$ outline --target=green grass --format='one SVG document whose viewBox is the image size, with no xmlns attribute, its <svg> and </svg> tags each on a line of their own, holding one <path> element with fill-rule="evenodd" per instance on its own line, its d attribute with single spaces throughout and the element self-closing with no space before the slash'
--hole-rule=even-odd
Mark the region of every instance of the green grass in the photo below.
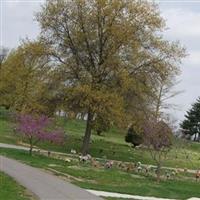
<svg viewBox="0 0 200 200">
<path fill-rule="evenodd" d="M 57 120 L 60 125 L 65 129 L 69 136 L 70 135 L 76 136 L 79 138 L 82 136 L 85 131 L 86 122 L 81 120 L 65 120 L 61 118 Z M 125 131 L 123 130 L 118 129 L 114 127 L 112 127 L 108 132 L 104 132 L 101 136 L 96 135 L 93 131 L 92 138 L 93 140 L 97 140 L 101 139 L 104 141 L 120 144 L 126 144 L 124 140 Z"/>
<path fill-rule="evenodd" d="M 6 120 L 3 119 L 3 121 L 0 117 L 0 142 L 4 143 L 15 144 L 17 140 L 15 136 L 14 135 L 13 131 L 12 124 L 10 121 Z"/>
<path fill-rule="evenodd" d="M 124 193 L 136 195 L 146 196 L 150 196 L 170 198 L 185 199 L 196 196 L 196 197 L 200 197 L 200 182 L 196 182 L 194 178 L 189 176 L 187 179 L 177 177 L 173 180 L 169 180 L 161 181 L 159 185 L 156 181 L 154 177 L 136 173 L 128 173 L 124 171 L 121 171 L 115 168 L 108 170 L 110 169 L 99 168 L 101 169 L 93 168 L 88 164 L 82 164 L 77 161 L 66 163 L 64 161 L 46 157 L 42 155 L 37 155 L 35 152 L 32 157 L 28 155 L 28 152 L 10 149 L 6 149 L 0 148 L 0 154 L 22 161 L 30 165 L 47 169 L 47 168 L 51 168 L 65 174 L 69 175 L 80 179 L 71 179 L 72 182 L 84 188 L 114 192 Z M 59 173 L 56 174 L 59 175 Z"/>
<path fill-rule="evenodd" d="M 15 182 L 12 178 L 1 172 L 0 173 L 0 199 L 3 200 L 28 200 L 33 199 L 33 197 L 29 195 L 25 189 L 26 188 L 24 188 Z"/>
<path fill-rule="evenodd" d="M 90 154 L 95 157 L 112 159 L 116 160 L 136 162 L 140 161 L 145 164 L 156 164 L 152 160 L 148 152 L 141 149 L 133 149 L 129 144 L 125 143 L 124 138 L 125 132 L 121 130 L 115 128 L 111 128 L 107 133 L 104 133 L 104 136 L 97 136 L 94 132 L 91 139 L 92 142 L 90 146 Z M 178 147 L 173 149 L 168 156 L 168 158 L 164 164 L 165 166 L 186 168 L 193 169 L 198 169 L 200 166 L 200 144 L 192 143 L 187 144 L 183 144 L 179 141 Z M 71 149 L 74 149 L 80 152 L 82 142 L 82 138 L 84 134 L 85 126 L 85 122 L 80 120 L 69 120 L 65 121 L 59 118 L 59 125 L 63 126 L 68 136 L 65 147 L 53 145 L 50 146 L 48 143 L 44 143 L 39 146 L 46 149 L 50 149 L 63 152 L 70 152 Z M 176 151 L 176 156 L 174 155 Z"/>
<path fill-rule="evenodd" d="M 90 154 L 94 157 L 104 158 L 124 161 L 137 162 L 139 161 L 145 164 L 155 164 L 151 158 L 149 152 L 143 149 L 134 149 L 128 144 L 124 142 L 124 131 L 114 128 L 113 128 L 108 132 L 104 133 L 104 136 L 97 136 L 94 132 L 91 140 L 90 150 Z M 169 153 L 168 158 L 163 165 L 170 167 L 176 167 L 192 169 L 198 169 L 200 166 L 200 143 L 183 143 L 177 140 L 177 146 Z M 38 146 L 45 149 L 63 152 L 69 153 L 71 149 L 75 149 L 79 153 L 81 148 L 82 142 L 82 138 L 84 134 L 85 126 L 85 122 L 80 120 L 68 120 L 66 121 L 60 117 L 57 121 L 58 124 L 64 128 L 67 135 L 67 140 L 65 146 L 54 145 L 47 143 L 39 143 Z M 0 118 L 0 142 L 16 144 L 19 139 L 14 135 L 11 122 L 4 118 Z"/>
<path fill-rule="evenodd" d="M 155 178 L 151 176 L 146 177 L 144 174 L 128 173 L 115 168 L 110 170 L 93 168 L 87 164 L 81 164 L 77 161 L 73 161 L 69 163 L 65 163 L 64 161 L 50 158 L 34 153 L 32 157 L 28 156 L 28 152 L 16 150 L 0 148 L 0 154 L 22 161 L 32 166 L 43 168 L 51 168 L 58 171 L 60 173 L 64 173 L 73 177 L 71 181 L 76 184 L 84 188 L 109 191 L 114 192 L 118 192 L 136 195 L 184 199 L 195 196 L 200 198 L 200 183 L 195 182 L 194 175 L 187 173 L 181 173 L 173 180 L 162 181 L 159 185 L 155 182 Z M 141 149 L 134 149 L 128 144 L 124 142 L 125 131 L 113 128 L 108 132 L 104 133 L 103 136 L 97 136 L 94 132 L 92 135 L 90 149 L 90 154 L 94 157 L 124 161 L 136 162 L 140 161 L 144 164 L 154 164 L 147 150 Z M 185 168 L 192 169 L 196 169 L 200 168 L 200 144 L 198 143 L 189 142 L 185 143 L 180 140 L 176 140 L 176 144 L 168 155 L 168 159 L 165 161 L 164 166 Z M 67 140 L 65 146 L 54 145 L 47 143 L 40 143 L 38 146 L 45 149 L 69 153 L 71 149 L 75 149 L 78 153 L 80 150 L 85 128 L 85 122 L 80 120 L 65 120 L 60 117 L 57 121 L 58 125 L 63 127 L 67 135 Z M 13 122 L 10 122 L 4 111 L 4 116 L 0 115 L 0 142 L 14 144 L 18 144 L 19 138 L 13 132 Z M 55 164 L 52 168 L 51 164 Z"/>
</svg>

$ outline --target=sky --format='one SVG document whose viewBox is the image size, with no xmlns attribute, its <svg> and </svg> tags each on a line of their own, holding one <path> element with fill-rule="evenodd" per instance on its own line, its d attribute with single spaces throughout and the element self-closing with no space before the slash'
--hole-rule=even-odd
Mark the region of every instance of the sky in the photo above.
<svg viewBox="0 0 200 200">
<path fill-rule="evenodd" d="M 184 59 L 181 68 L 182 73 L 177 79 L 181 81 L 175 89 L 183 92 L 169 101 L 177 106 L 175 110 L 170 110 L 171 114 L 179 121 L 184 119 L 184 114 L 191 106 L 200 95 L 200 0 L 163 0 L 161 1 L 157 0 L 161 12 L 161 16 L 166 20 L 167 29 L 164 34 L 167 39 L 173 41 L 179 40 L 182 45 L 187 49 L 188 56 Z M 39 27 L 37 23 L 34 19 L 34 13 L 40 9 L 40 6 L 45 0 L 0 0 L 0 46 L 11 48 L 17 47 L 22 39 L 27 38 L 33 39 L 37 37 L 39 33 Z"/>
</svg>

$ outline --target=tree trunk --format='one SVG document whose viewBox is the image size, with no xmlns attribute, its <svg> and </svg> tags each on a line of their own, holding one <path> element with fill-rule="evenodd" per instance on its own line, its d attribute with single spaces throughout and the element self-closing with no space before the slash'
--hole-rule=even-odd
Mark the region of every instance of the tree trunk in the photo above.
<svg viewBox="0 0 200 200">
<path fill-rule="evenodd" d="M 87 121 L 85 133 L 82 146 L 82 154 L 85 155 L 89 152 L 89 147 L 91 134 L 92 128 L 92 121 L 93 115 L 90 110 L 89 108 L 87 119 Z"/>
<path fill-rule="evenodd" d="M 156 171 L 157 179 L 158 184 L 160 182 L 161 170 L 161 165 L 159 163 L 157 166 L 157 173 Z"/>
<path fill-rule="evenodd" d="M 30 143 L 29 155 L 32 156 L 33 145 L 32 138 L 32 136 L 29 141 Z"/>
<path fill-rule="evenodd" d="M 194 136 L 195 134 L 194 141 L 197 141 L 197 134 L 195 132 Z"/>
<path fill-rule="evenodd" d="M 198 136 L 197 141 L 200 142 L 200 133 L 198 133 Z"/>
<path fill-rule="evenodd" d="M 64 122 L 67 122 L 68 116 L 67 117 L 67 112 L 64 111 Z"/>
</svg>

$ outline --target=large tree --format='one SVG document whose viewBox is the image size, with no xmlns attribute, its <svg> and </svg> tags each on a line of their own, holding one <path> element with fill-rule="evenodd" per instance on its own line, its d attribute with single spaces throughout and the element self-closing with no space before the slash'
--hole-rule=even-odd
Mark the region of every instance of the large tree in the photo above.
<svg viewBox="0 0 200 200">
<path fill-rule="evenodd" d="M 181 126 L 183 134 L 187 137 L 187 136 L 194 137 L 195 142 L 196 141 L 200 141 L 200 98 L 198 98 L 196 102 L 193 104 L 191 109 L 186 113 L 185 118 L 181 124 L 180 126 Z"/>
<path fill-rule="evenodd" d="M 51 55 L 62 75 L 62 83 L 65 95 L 65 101 L 70 109 L 87 113 L 87 122 L 82 149 L 83 154 L 88 153 L 91 132 L 96 117 L 105 117 L 110 120 L 119 124 L 127 122 L 124 113 L 128 116 L 136 114 L 138 107 L 142 110 L 140 106 L 136 106 L 138 101 L 142 106 L 147 100 L 148 94 L 152 93 L 152 88 L 156 88 L 157 80 L 161 77 L 167 76 L 170 70 L 176 70 L 184 51 L 180 47 L 178 43 L 171 43 L 163 39 L 162 32 L 165 27 L 164 21 L 160 16 L 158 8 L 155 4 L 145 1 L 140 1 L 126 0 L 122 1 L 114 0 L 70 0 L 66 1 L 62 0 L 48 0 L 37 15 L 37 19 L 41 28 L 41 37 L 44 42 L 51 47 Z M 131 112 L 127 112 L 131 107 Z"/>
<path fill-rule="evenodd" d="M 12 50 L 3 62 L 1 71 L 0 76 L 0 104 L 13 109 L 19 112 L 28 113 L 36 112 L 39 113 L 43 113 L 49 115 L 50 112 L 54 112 L 55 102 L 56 97 L 55 88 L 52 92 L 52 87 L 56 87 L 56 75 L 52 80 L 52 69 L 49 58 L 47 54 L 47 48 L 39 41 L 30 41 L 26 40 L 16 49 Z"/>
</svg>

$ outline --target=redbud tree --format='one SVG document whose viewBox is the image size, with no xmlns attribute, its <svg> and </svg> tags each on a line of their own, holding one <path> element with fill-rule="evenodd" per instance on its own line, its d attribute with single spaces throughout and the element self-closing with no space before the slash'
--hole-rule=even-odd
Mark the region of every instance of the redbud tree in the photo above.
<svg viewBox="0 0 200 200">
<path fill-rule="evenodd" d="M 29 142 L 30 147 L 29 152 L 31 156 L 32 154 L 33 146 L 37 144 L 38 142 L 47 141 L 58 144 L 62 144 L 64 141 L 64 131 L 60 130 L 52 130 L 52 120 L 51 120 L 46 116 L 40 116 L 24 115 L 20 115 L 18 118 L 17 132 L 23 137 L 27 139 Z"/>
</svg>

